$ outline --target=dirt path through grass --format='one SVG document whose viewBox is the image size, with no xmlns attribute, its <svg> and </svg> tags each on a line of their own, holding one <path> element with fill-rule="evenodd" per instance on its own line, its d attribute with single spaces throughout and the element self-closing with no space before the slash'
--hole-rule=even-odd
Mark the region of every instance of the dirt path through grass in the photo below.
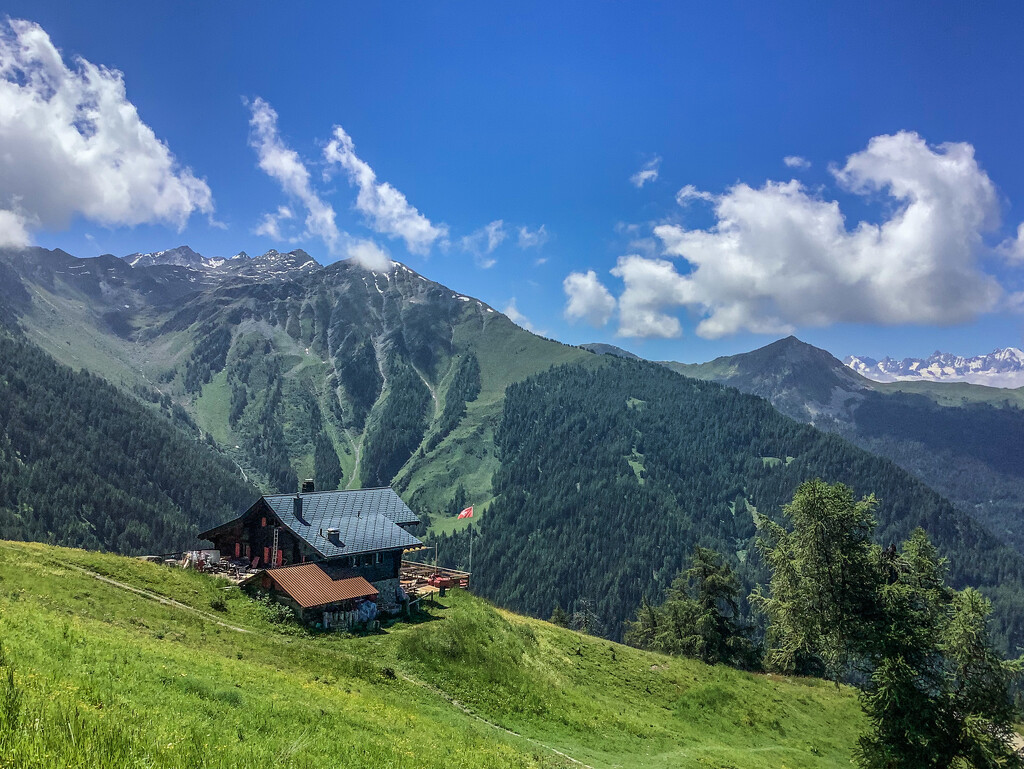
<svg viewBox="0 0 1024 769">
<path fill-rule="evenodd" d="M 223 622 L 215 616 L 180 602 L 143 589 L 137 588 L 105 576 L 86 568 L 68 563 L 66 566 L 113 586 L 136 594 L 165 605 L 185 610 L 195 614 L 213 623 L 240 633 L 252 633 L 249 629 Z"/>
<path fill-rule="evenodd" d="M 422 688 L 440 697 L 466 715 L 492 728 L 517 738 L 525 740 L 537 746 L 545 749 L 573 763 L 586 769 L 593 769 L 595 768 L 556 748 L 492 722 L 475 713 L 442 690 L 412 677 L 398 670 L 396 674 L 404 680 Z"/>
<path fill-rule="evenodd" d="M 407 682 L 421 688 L 441 698 L 464 714 L 492 728 L 545 749 L 585 769 L 595 768 L 556 748 L 492 722 L 475 713 L 442 690 L 412 677 L 398 670 L 397 675 Z M 119 589 L 125 590 L 162 604 L 190 612 L 218 625 L 240 633 L 251 633 L 251 630 L 224 622 L 213 615 L 173 599 L 118 581 L 86 568 L 68 563 L 66 566 Z"/>
</svg>

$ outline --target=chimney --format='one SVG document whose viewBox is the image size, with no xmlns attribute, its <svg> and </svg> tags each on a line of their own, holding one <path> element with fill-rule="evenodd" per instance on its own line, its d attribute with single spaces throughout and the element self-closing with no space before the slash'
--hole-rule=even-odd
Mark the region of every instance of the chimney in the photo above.
<svg viewBox="0 0 1024 769">
<path fill-rule="evenodd" d="M 315 491 L 314 484 L 314 479 L 308 478 L 302 481 L 301 488 L 301 493 L 311 493 Z"/>
<path fill-rule="evenodd" d="M 326 530 L 327 539 L 333 544 L 339 547 L 344 547 L 344 543 L 340 539 L 340 529 L 336 527 L 331 527 Z"/>
<path fill-rule="evenodd" d="M 302 518 L 302 510 L 303 506 L 302 499 L 301 495 L 297 494 L 293 499 L 293 513 L 294 517 L 301 520 Z"/>
</svg>

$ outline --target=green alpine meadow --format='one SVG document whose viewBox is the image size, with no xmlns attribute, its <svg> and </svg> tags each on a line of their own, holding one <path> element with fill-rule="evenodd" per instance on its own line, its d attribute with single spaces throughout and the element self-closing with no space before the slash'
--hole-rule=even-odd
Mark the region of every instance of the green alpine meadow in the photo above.
<svg viewBox="0 0 1024 769">
<path fill-rule="evenodd" d="M 625 765 L 649 767 L 845 767 L 864 721 L 853 689 L 810 678 L 759 674 L 643 651 L 500 610 L 467 593 L 455 590 L 411 622 L 399 622 L 373 633 L 344 636 L 316 634 L 277 617 L 220 579 L 122 557 L 34 544 L 0 544 L 0 755 L 8 767 L 237 767 L 268 763 L 288 767 L 317 766 L 340 760 L 347 766 L 611 767 Z"/>
</svg>

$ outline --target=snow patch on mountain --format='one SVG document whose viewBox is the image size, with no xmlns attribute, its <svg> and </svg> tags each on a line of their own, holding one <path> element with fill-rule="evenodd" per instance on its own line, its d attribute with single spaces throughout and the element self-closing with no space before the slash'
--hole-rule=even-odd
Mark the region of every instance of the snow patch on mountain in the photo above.
<svg viewBox="0 0 1024 769">
<path fill-rule="evenodd" d="M 985 355 L 965 357 L 937 351 L 927 358 L 908 358 L 897 360 L 889 357 L 879 360 L 864 356 L 849 356 L 843 361 L 850 368 L 865 377 L 880 382 L 906 381 L 965 382 L 1003 388 L 1013 388 L 1024 387 L 1024 351 L 1014 347 L 1006 347 Z"/>
<path fill-rule="evenodd" d="M 130 254 L 122 258 L 132 267 L 142 266 L 142 267 L 158 265 L 171 265 L 197 268 L 205 266 L 206 258 L 194 251 L 187 244 L 176 248 L 155 252 Z"/>
</svg>

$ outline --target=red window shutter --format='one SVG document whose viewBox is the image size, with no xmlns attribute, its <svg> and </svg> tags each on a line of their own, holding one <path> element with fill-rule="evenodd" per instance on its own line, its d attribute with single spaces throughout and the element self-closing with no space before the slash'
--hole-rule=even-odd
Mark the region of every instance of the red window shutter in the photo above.
<svg viewBox="0 0 1024 769">
<path fill-rule="evenodd" d="M 268 546 L 264 546 L 263 559 L 265 563 L 269 563 L 270 559 L 270 549 Z"/>
<path fill-rule="evenodd" d="M 277 554 L 277 565 L 279 566 L 283 565 L 283 550 L 278 549 Z"/>
<path fill-rule="evenodd" d="M 267 521 L 266 517 L 262 517 L 261 521 L 261 525 L 262 527 L 266 527 L 267 523 Z"/>
<path fill-rule="evenodd" d="M 236 541 L 235 546 L 235 557 L 237 558 L 240 556 L 241 552 L 241 543 Z"/>
</svg>

